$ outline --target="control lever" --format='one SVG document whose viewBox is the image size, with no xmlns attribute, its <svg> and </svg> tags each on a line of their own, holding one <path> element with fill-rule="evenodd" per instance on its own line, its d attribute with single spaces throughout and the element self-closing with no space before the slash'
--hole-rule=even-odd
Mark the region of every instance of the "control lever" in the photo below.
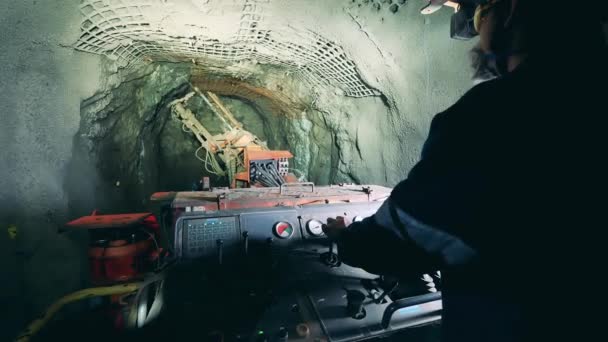
<svg viewBox="0 0 608 342">
<path fill-rule="evenodd" d="M 384 290 L 381 295 L 377 298 L 375 300 L 376 303 L 379 304 L 383 302 L 387 296 L 394 292 L 398 287 L 399 285 L 399 281 L 397 280 L 390 281 L 384 276 L 383 276 L 379 278 L 382 287 L 384 287 Z"/>
<path fill-rule="evenodd" d="M 244 231 L 242 234 L 244 241 L 244 253 L 246 257 L 248 254 L 249 235 L 248 231 Z"/>
<path fill-rule="evenodd" d="M 363 303 L 366 297 L 365 294 L 357 290 L 347 290 L 347 314 L 351 317 L 355 319 L 362 319 L 367 315 L 363 306 Z"/>
<path fill-rule="evenodd" d="M 320 256 L 321 262 L 330 267 L 338 267 L 341 265 L 341 261 L 340 261 L 338 256 L 334 251 L 334 242 L 330 239 L 328 239 L 329 243 L 329 251 L 321 254 Z M 323 230 L 325 231 L 327 227 L 323 224 Z"/>
<path fill-rule="evenodd" d="M 224 243 L 222 239 L 217 239 L 216 242 L 218 250 L 218 261 L 219 265 L 222 265 L 223 263 L 223 245 Z"/>
<path fill-rule="evenodd" d="M 284 327 L 280 327 L 278 335 L 278 337 L 277 341 L 288 341 L 289 339 L 289 335 L 287 329 Z"/>
</svg>

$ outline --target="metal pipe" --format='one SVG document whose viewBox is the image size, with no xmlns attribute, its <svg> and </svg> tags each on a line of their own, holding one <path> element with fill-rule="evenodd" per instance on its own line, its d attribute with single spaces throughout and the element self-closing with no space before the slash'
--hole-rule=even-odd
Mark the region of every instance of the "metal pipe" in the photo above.
<svg viewBox="0 0 608 342">
<path fill-rule="evenodd" d="M 405 298 L 398 300 L 390 304 L 385 310 L 382 319 L 382 324 L 383 329 L 387 329 L 390 325 L 390 323 L 395 312 L 405 308 L 423 304 L 430 303 L 436 301 L 440 301 L 442 297 L 441 292 L 437 292 L 413 297 Z"/>
<path fill-rule="evenodd" d="M 204 101 L 210 108 L 219 119 L 225 124 L 229 131 L 233 130 L 233 128 L 225 119 L 216 109 L 211 103 L 207 97 L 196 87 L 193 87 L 196 92 Z"/>
</svg>

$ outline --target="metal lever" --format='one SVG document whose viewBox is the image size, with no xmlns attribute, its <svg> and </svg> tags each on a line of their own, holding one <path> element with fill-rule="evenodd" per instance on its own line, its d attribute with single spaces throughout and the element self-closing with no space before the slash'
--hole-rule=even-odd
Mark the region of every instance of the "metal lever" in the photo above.
<svg viewBox="0 0 608 342">
<path fill-rule="evenodd" d="M 242 235 L 244 239 L 244 253 L 246 257 L 248 254 L 248 245 L 249 235 L 248 231 L 244 231 L 242 234 Z"/>
<path fill-rule="evenodd" d="M 330 267 L 338 267 L 342 264 L 341 263 L 338 256 L 334 251 L 334 243 L 330 238 L 329 241 L 329 251 L 321 254 L 320 256 L 321 262 Z"/>
<path fill-rule="evenodd" d="M 401 309 L 429 303 L 436 301 L 440 301 L 442 297 L 440 292 L 437 292 L 413 297 L 405 298 L 398 300 L 390 304 L 385 310 L 383 315 L 381 324 L 383 329 L 387 329 L 390 325 L 394 313 Z"/>
<path fill-rule="evenodd" d="M 223 245 L 224 243 L 222 239 L 217 239 L 216 242 L 218 250 L 218 261 L 219 265 L 222 265 L 223 263 Z"/>
<path fill-rule="evenodd" d="M 362 292 L 355 290 L 347 290 L 347 312 L 349 316 L 355 319 L 363 319 L 366 315 L 365 308 L 364 310 L 363 304 L 366 297 Z"/>
</svg>

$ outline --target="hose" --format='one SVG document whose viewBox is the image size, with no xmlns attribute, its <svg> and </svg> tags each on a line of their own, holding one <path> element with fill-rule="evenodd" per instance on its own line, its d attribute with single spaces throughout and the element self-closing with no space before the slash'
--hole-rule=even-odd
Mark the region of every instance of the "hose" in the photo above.
<svg viewBox="0 0 608 342">
<path fill-rule="evenodd" d="M 33 321 L 27 327 L 15 340 L 15 342 L 27 342 L 44 327 L 57 312 L 67 304 L 89 298 L 132 293 L 140 289 L 142 283 L 127 283 L 129 284 L 124 284 L 112 286 L 91 288 L 80 290 L 67 295 L 54 302 L 45 312 L 41 317 Z"/>
<path fill-rule="evenodd" d="M 263 186 L 270 187 L 279 187 L 284 183 L 284 179 L 279 175 L 274 164 L 272 163 L 268 163 L 264 164 L 257 164 L 258 166 L 257 170 L 258 174 L 258 179 Z"/>
<path fill-rule="evenodd" d="M 36 319 L 28 325 L 24 331 L 15 339 L 15 342 L 29 342 L 31 338 L 35 335 L 51 320 L 54 315 L 66 305 L 75 302 L 85 299 L 96 297 L 102 297 L 114 295 L 129 294 L 134 292 L 138 292 L 152 284 L 163 280 L 166 276 L 166 272 L 172 264 L 168 264 L 162 270 L 148 276 L 142 281 L 110 286 L 90 288 L 77 291 L 63 297 L 51 304 L 41 317 Z"/>
</svg>

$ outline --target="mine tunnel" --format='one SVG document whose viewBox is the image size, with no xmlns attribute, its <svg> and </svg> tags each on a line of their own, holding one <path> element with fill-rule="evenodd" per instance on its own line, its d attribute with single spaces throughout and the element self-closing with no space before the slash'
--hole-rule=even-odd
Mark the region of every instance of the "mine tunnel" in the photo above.
<svg viewBox="0 0 608 342">
<path fill-rule="evenodd" d="M 457 261 L 466 264 L 463 286 L 476 290 L 487 279 L 501 291 L 517 277 L 536 277 L 535 271 L 512 272 L 508 265 L 526 264 L 531 242 L 547 238 L 541 233 L 527 232 L 517 261 L 503 259 L 498 250 L 483 243 L 519 243 L 519 239 L 501 235 L 515 221 L 496 208 L 508 202 L 552 228 L 568 222 L 568 216 L 557 223 L 545 216 L 574 201 L 564 212 L 580 221 L 576 208 L 587 205 L 582 192 L 600 188 L 593 175 L 601 168 L 592 163 L 571 171 L 567 159 L 596 160 L 584 157 L 606 144 L 591 130 L 603 127 L 583 113 L 606 114 L 600 82 L 605 82 L 607 11 L 603 4 L 570 24 L 549 3 L 537 13 L 552 13 L 537 22 L 525 19 L 536 7 L 525 7 L 526 0 L 226 0 L 115 0 L 49 1 L 23 0 L 2 4 L 0 68 L 0 204 L 0 340 L 117 340 L 284 341 L 441 341 L 442 323 L 442 270 L 450 274 L 453 264 L 435 262 L 458 248 Z M 477 339 L 489 341 L 509 335 L 489 321 L 498 313 L 499 321 L 517 324 L 526 319 L 475 298 L 464 311 L 494 336 Z M 371 245 L 349 251 L 343 236 L 330 230 L 341 224 L 351 234 L 363 226 L 390 232 L 380 244 L 381 234 L 362 238 Z M 470 227 L 490 221 L 504 230 L 472 236 Z M 536 120 L 523 114 L 553 110 L 569 113 Z M 486 259 L 509 270 L 508 277 L 484 269 Z M 486 37 L 518 46 L 502 54 Z M 559 34 L 552 35 L 539 21 L 556 18 Z M 551 177 L 593 184 L 549 186 Z M 501 19 L 503 35 L 492 36 L 487 26 Z M 508 112 L 512 120 L 493 119 L 489 114 Z M 393 266 L 400 257 L 409 273 Z M 555 50 L 544 67 L 538 60 Z M 463 321 L 448 325 L 471 330 Z M 543 212 L 536 204 L 556 204 Z M 576 73 L 564 66 L 577 64 Z"/>
</svg>

